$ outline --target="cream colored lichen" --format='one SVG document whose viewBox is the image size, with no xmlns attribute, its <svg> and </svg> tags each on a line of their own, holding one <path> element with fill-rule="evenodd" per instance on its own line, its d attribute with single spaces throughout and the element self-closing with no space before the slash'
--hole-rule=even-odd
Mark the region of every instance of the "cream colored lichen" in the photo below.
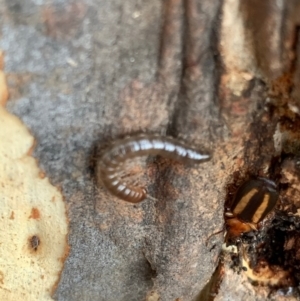
<svg viewBox="0 0 300 301">
<path fill-rule="evenodd" d="M 257 67 L 253 55 L 253 51 L 251 41 L 247 35 L 244 22 L 244 18 L 241 12 L 240 5 L 241 5 L 240 1 L 232 0 L 224 0 L 222 8 L 222 18 L 220 40 L 220 51 L 226 72 L 224 84 L 231 90 L 233 94 L 240 96 L 246 88 L 254 76 Z"/>
<path fill-rule="evenodd" d="M 160 299 L 160 295 L 155 291 L 151 291 L 153 292 L 150 292 L 146 298 L 146 301 L 159 301 Z"/>
<path fill-rule="evenodd" d="M 288 279 L 289 275 L 289 271 L 286 271 L 279 267 L 272 267 L 267 264 L 262 265 L 254 271 L 250 266 L 249 264 L 249 260 L 244 258 L 243 257 L 242 264 L 245 270 L 245 274 L 251 281 L 256 282 L 261 285 L 276 286 L 280 287 L 281 283 L 286 279 Z"/>
<path fill-rule="evenodd" d="M 51 295 L 59 278 L 68 251 L 67 238 L 68 227 L 65 208 L 62 196 L 59 190 L 52 185 L 39 169 L 36 160 L 29 154 L 34 144 L 34 139 L 27 129 L 18 118 L 6 111 L 0 103 L 0 237 L 0 300 L 11 301 L 39 301 L 52 300 Z M 3 95 L 0 89 L 0 97 Z"/>
</svg>

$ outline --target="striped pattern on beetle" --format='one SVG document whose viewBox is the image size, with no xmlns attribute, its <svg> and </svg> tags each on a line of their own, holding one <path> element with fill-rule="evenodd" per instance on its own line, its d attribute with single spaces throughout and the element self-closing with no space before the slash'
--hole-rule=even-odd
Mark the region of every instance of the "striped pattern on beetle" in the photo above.
<svg viewBox="0 0 300 301">
<path fill-rule="evenodd" d="M 257 226 L 274 208 L 277 202 L 279 195 L 274 182 L 268 179 L 260 177 L 256 179 L 251 179 L 242 184 L 237 191 L 229 212 L 225 212 L 225 216 L 227 229 L 227 238 L 234 238 L 243 233 L 249 232 L 253 230 L 257 230 Z"/>
<path fill-rule="evenodd" d="M 210 155 L 207 153 L 203 153 L 189 146 L 188 144 L 170 137 L 165 137 L 153 134 L 142 134 L 115 141 L 111 146 L 104 151 L 98 162 L 98 176 L 104 185 L 110 192 L 112 194 L 124 200 L 132 203 L 136 203 L 141 201 L 147 197 L 146 188 L 127 185 L 119 176 L 123 163 L 128 160 L 138 157 L 152 155 L 159 155 L 184 163 L 200 163 L 210 159 Z"/>
</svg>

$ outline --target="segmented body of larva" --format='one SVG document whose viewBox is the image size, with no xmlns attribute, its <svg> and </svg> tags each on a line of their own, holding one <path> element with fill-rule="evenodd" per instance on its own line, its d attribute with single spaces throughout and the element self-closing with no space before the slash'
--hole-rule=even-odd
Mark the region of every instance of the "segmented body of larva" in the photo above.
<svg viewBox="0 0 300 301">
<path fill-rule="evenodd" d="M 153 134 L 143 134 L 115 141 L 111 146 L 104 151 L 98 162 L 98 175 L 105 186 L 112 194 L 128 202 L 136 203 L 141 201 L 146 198 L 147 193 L 145 188 L 132 186 L 125 184 L 119 177 L 120 169 L 126 160 L 138 157 L 152 155 L 160 155 L 164 157 L 176 160 L 183 163 L 200 163 L 211 158 L 208 153 L 201 153 L 197 150 L 189 146 L 185 143 L 171 137 L 166 137 Z"/>
</svg>

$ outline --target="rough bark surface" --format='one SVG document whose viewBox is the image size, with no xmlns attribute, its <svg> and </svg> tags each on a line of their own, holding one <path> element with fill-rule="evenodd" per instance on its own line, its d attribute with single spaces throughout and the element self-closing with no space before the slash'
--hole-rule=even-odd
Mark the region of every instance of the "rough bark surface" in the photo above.
<svg viewBox="0 0 300 301">
<path fill-rule="evenodd" d="M 228 183 L 241 182 L 248 174 L 269 177 L 269 167 L 274 157 L 281 154 L 273 138 L 283 115 L 287 115 L 288 107 L 294 114 L 294 121 L 299 119 L 300 99 L 299 82 L 300 78 L 299 41 L 300 6 L 298 1 L 264 1 L 154 0 L 150 1 L 132 0 L 0 0 L 0 47 L 5 53 L 5 67 L 10 93 L 7 109 L 17 115 L 29 127 L 36 139 L 35 157 L 54 185 L 61 187 L 68 209 L 70 224 L 69 242 L 70 251 L 54 296 L 55 300 L 148 301 L 195 300 L 211 276 L 217 264 L 223 236 L 215 235 L 206 243 L 208 236 L 224 227 L 223 213 Z M 194 167 L 188 167 L 158 158 L 148 162 L 144 169 L 149 190 L 158 201 L 147 200 L 135 206 L 113 197 L 96 181 L 95 166 L 97 150 L 111 140 L 137 132 L 161 133 L 183 138 L 193 145 L 212 149 L 213 160 Z M 263 300 L 267 288 L 256 290 L 243 275 L 237 275 L 228 268 L 216 300 Z M 299 155 L 295 128 L 284 141 L 294 154 Z"/>
</svg>

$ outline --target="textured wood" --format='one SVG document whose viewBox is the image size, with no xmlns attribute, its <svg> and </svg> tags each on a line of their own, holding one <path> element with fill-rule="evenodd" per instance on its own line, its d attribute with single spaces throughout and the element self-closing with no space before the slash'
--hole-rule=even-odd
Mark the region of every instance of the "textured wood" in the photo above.
<svg viewBox="0 0 300 301">
<path fill-rule="evenodd" d="M 54 298 L 58 300 L 132 300 L 190 301 L 195 298 L 210 278 L 215 268 L 222 241 L 222 235 L 213 236 L 205 245 L 207 237 L 223 227 L 223 212 L 227 183 L 242 181 L 245 176 L 251 174 L 266 176 L 273 157 L 281 152 L 273 138 L 283 113 L 272 114 L 266 103 L 273 102 L 276 109 L 290 103 L 299 112 L 299 63 L 296 55 L 299 18 L 299 5 L 296 1 L 248 1 L 168 0 L 164 1 L 118 0 L 59 0 L 48 2 L 44 0 L 0 0 L 0 49 L 5 51 L 5 68 L 10 90 L 10 99 L 6 107 L 20 117 L 31 130 L 37 141 L 36 157 L 54 185 L 61 187 L 67 205 L 70 222 L 70 254 L 66 262 Z M 128 204 L 113 197 L 95 181 L 95 165 L 97 149 L 109 141 L 134 132 L 152 132 L 182 137 L 193 145 L 213 150 L 213 160 L 195 167 L 188 167 L 158 158 L 148 160 L 143 169 L 149 191 L 158 201 L 147 200 L 137 205 Z M 241 276 L 229 274 L 218 295 L 219 300 L 233 300 L 236 288 L 230 289 L 231 278 L 240 283 L 240 300 L 255 300 L 256 291 L 250 284 L 242 285 Z"/>
</svg>

